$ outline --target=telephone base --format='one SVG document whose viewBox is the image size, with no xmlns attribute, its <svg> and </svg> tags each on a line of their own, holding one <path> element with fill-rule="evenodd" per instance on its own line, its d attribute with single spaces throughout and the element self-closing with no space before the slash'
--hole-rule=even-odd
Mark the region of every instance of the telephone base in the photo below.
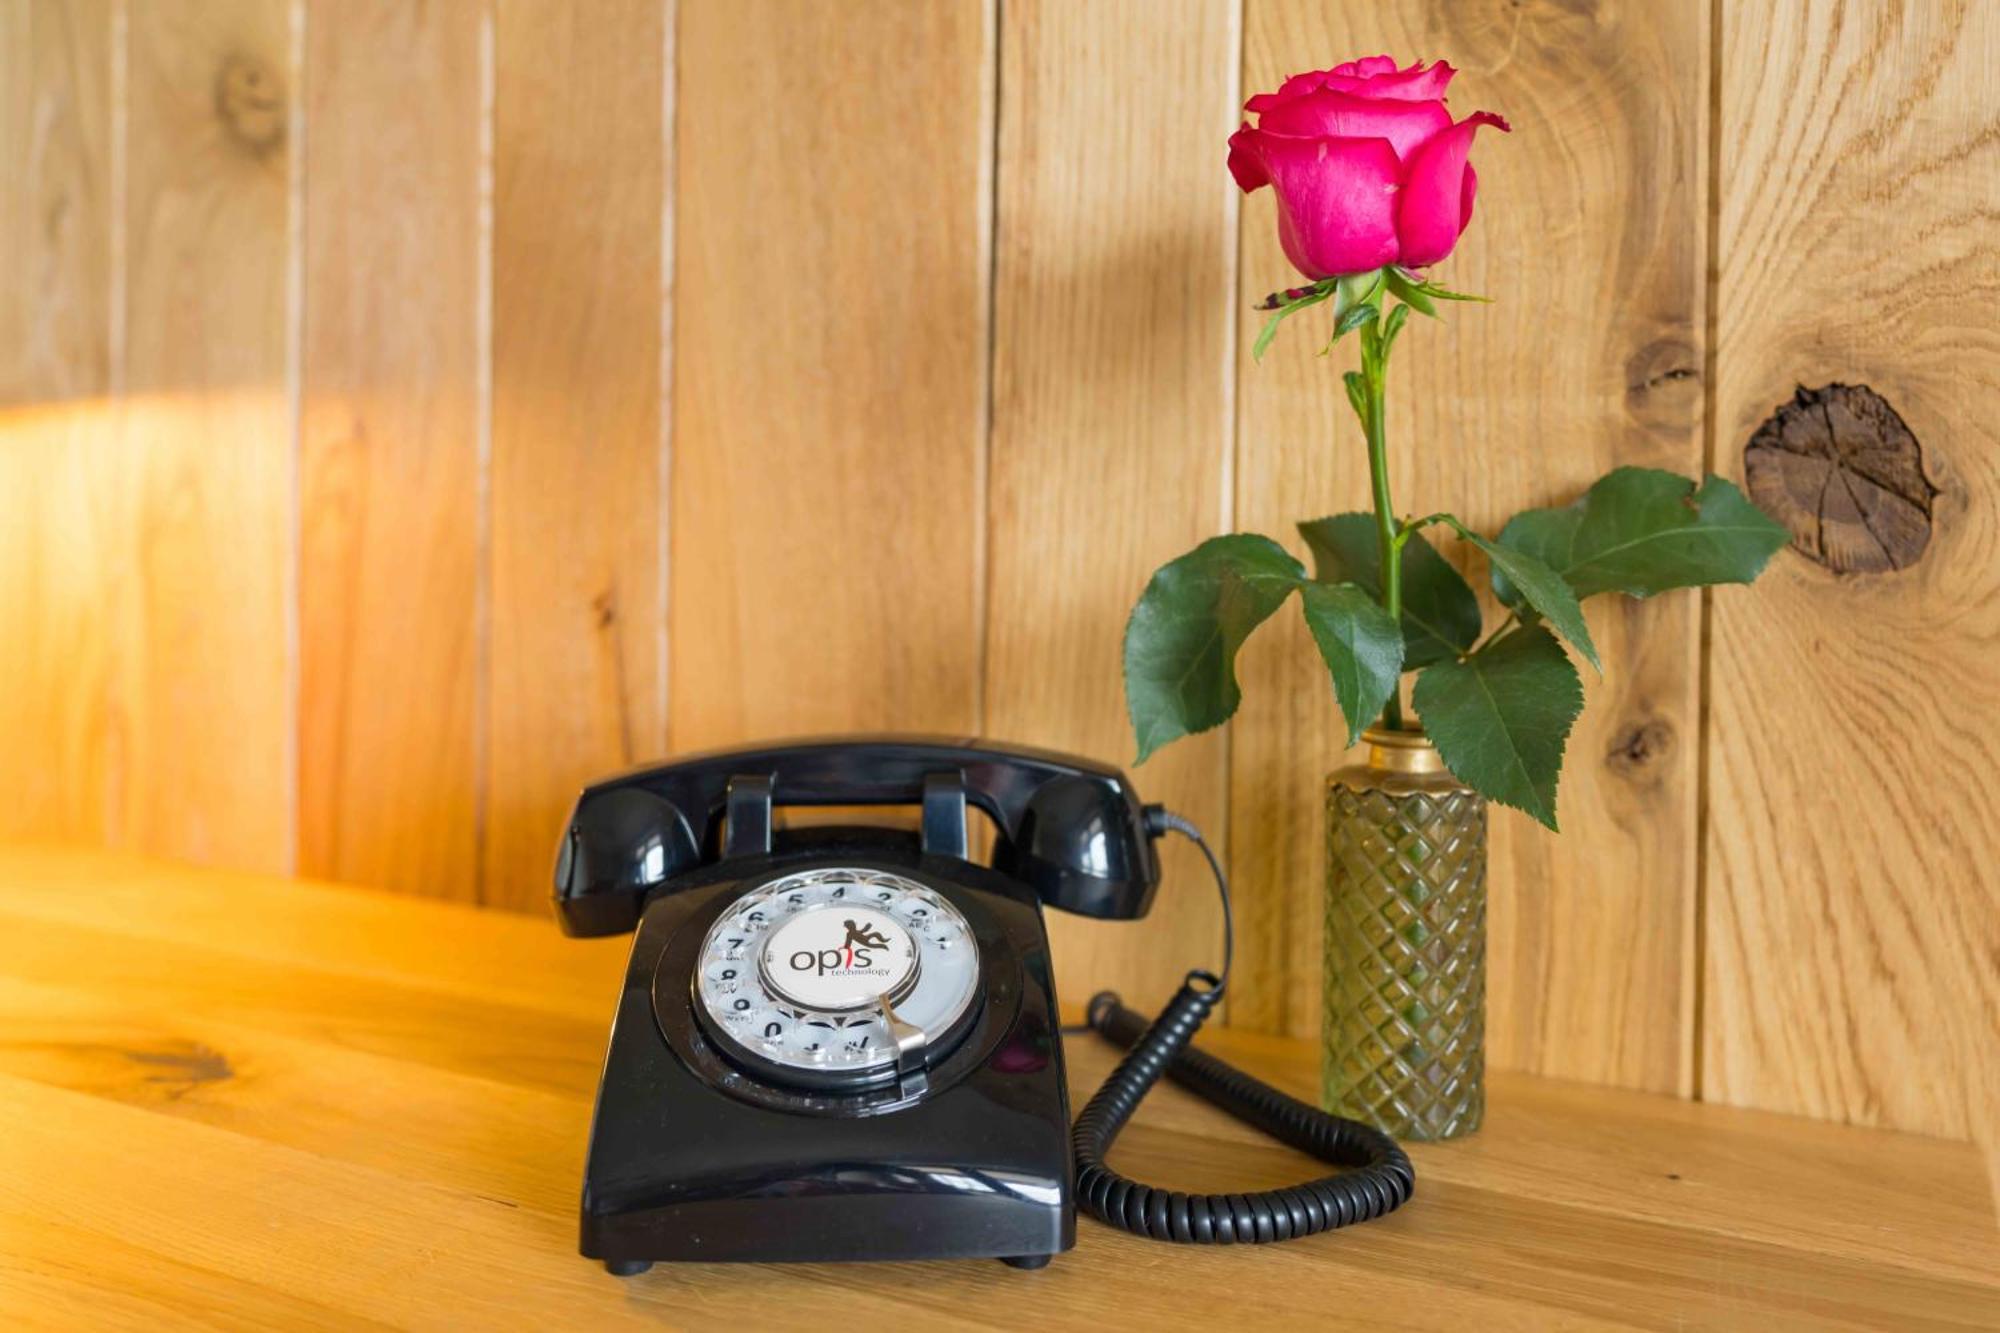
<svg viewBox="0 0 2000 1333">
<path fill-rule="evenodd" d="M 1033 893 L 987 867 L 926 857 L 911 839 L 820 828 L 809 851 L 777 850 L 727 863 L 732 874 L 661 896 L 644 908 L 608 1049 L 586 1169 L 580 1239 L 583 1255 L 614 1265 L 648 1262 L 804 1262 L 1000 1258 L 1017 1267 L 1036 1267 L 1075 1244 L 1068 1107 L 1046 935 Z M 712 922 L 746 883 L 833 859 L 833 864 L 895 871 L 945 897 L 972 924 L 987 981 L 980 1008 L 965 1035 L 930 1068 L 925 1092 L 872 1113 L 851 1095 L 776 1088 L 733 1069 L 707 1047 L 685 997 L 694 954 Z"/>
</svg>

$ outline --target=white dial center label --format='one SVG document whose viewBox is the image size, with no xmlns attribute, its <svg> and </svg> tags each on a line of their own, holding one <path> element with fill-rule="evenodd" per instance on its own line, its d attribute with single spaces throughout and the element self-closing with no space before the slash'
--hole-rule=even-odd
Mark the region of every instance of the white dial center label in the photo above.
<svg viewBox="0 0 2000 1333">
<path fill-rule="evenodd" d="M 917 966 L 916 943 L 908 930 L 888 913 L 853 902 L 835 902 L 801 911 L 781 923 L 767 938 L 760 965 L 766 983 L 781 996 L 802 1007 L 825 1011 L 859 1008 L 887 993 L 893 999 L 912 979 Z"/>
</svg>

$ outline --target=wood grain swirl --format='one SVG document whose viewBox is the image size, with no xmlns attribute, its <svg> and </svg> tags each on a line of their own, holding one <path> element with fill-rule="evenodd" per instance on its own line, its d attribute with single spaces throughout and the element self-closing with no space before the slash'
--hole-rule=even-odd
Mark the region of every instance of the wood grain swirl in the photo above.
<svg viewBox="0 0 2000 1333">
<path fill-rule="evenodd" d="M 1794 2 L 1779 6 L 1726 4 L 1721 70 L 1717 464 L 1734 473 L 1756 426 L 1800 384 L 1866 383 L 1891 402 L 1919 441 L 1935 495 L 1931 541 L 1921 560 L 1897 572 L 1843 577 L 1786 552 L 1751 596 L 1722 590 L 1714 600 L 1703 1094 L 1719 1100 L 1953 1136 L 1993 1139 L 2000 1117 L 2000 813 L 1990 777 L 2000 760 L 2000 429 L 1992 409 L 2000 382 L 2000 190 L 2000 13 L 1986 5 Z"/>
</svg>

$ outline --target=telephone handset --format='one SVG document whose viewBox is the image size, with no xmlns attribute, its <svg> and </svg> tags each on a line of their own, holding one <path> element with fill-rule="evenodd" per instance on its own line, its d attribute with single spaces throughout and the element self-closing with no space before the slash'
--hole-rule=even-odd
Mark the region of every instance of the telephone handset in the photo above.
<svg viewBox="0 0 2000 1333">
<path fill-rule="evenodd" d="M 1073 1244 L 1075 1203 L 1122 1229 L 1173 1241 L 1283 1240 L 1383 1214 L 1406 1200 L 1415 1181 L 1406 1156 L 1380 1131 L 1319 1112 L 1187 1047 L 1228 976 L 1196 971 L 1152 1025 L 1105 993 L 1089 1005 L 1090 1027 L 1132 1051 L 1071 1127 L 1043 905 L 1111 920 L 1143 916 L 1159 883 L 1155 838 L 1194 826 L 1138 799 L 1119 771 L 1065 754 L 965 740 L 878 737 L 812 740 L 705 754 L 599 781 L 581 794 L 563 837 L 555 872 L 558 919 L 575 936 L 637 931 L 600 1085 L 585 1178 L 581 1250 L 622 1275 L 662 1260 L 818 1260 L 991 1257 L 1032 1268 Z M 1102 1157 L 1146 1090 L 1165 1073 L 1283 1140 L 1352 1170 L 1284 1191 L 1194 1197 L 1138 1185 L 1109 1170 Z M 918 807 L 918 830 L 850 825 L 784 829 L 778 809 L 814 805 Z M 969 859 L 968 806 L 994 824 L 990 864 Z"/>
</svg>

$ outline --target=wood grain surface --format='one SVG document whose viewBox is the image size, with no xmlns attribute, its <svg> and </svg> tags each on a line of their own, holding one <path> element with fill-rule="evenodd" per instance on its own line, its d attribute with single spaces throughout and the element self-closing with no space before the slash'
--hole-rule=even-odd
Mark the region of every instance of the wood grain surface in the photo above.
<svg viewBox="0 0 2000 1333">
<path fill-rule="evenodd" d="M 288 621 L 293 585 L 293 415 L 288 386 L 292 102 L 298 85 L 285 0 L 168 1 L 127 9 L 123 384 L 125 392 L 112 524 L 113 705 L 120 737 L 112 798 L 114 839 L 144 851 L 251 869 L 288 871 L 293 858 L 292 669 Z"/>
<path fill-rule="evenodd" d="M 2000 1119 L 2000 805 L 1988 776 L 2000 760 L 2000 520 L 2000 431 L 1991 408 L 2000 379 L 2000 333 L 1991 314 L 2000 276 L 2000 13 L 1989 6 L 1728 4 L 1721 76 L 1717 469 L 1740 476 L 1743 449 L 1757 426 L 1801 385 L 1868 384 L 1908 423 L 1937 496 L 1930 545 L 1911 568 L 1842 578 L 1796 552 L 1782 553 L 1754 597 L 1717 595 L 1713 612 L 1704 1095 L 1722 1100 L 1994 1142 Z"/>
<path fill-rule="evenodd" d="M 307 873 L 468 900 L 477 893 L 482 520 L 479 422 L 481 170 L 481 9 L 472 5 L 409 6 L 393 0 L 316 6 L 307 26 L 303 394 L 300 465 L 299 867 Z"/>
<path fill-rule="evenodd" d="M 114 854 L 8 848 L 0 859 L 0 1027 L 0 1313 L 12 1328 L 239 1325 L 449 1327 L 823 1327 L 829 1298 L 851 1319 L 921 1321 L 925 1327 L 1079 1327 L 1216 1320 L 1290 1328 L 1322 1325 L 1337 1298 L 1344 1322 L 1371 1328 L 1984 1327 L 2000 1319 L 2000 1243 L 1967 1146 L 1510 1075 L 1496 1078 L 1488 1128 L 1469 1141 L 1414 1149 L 1421 1189 L 1400 1213 L 1349 1231 L 1276 1246 L 1195 1249 L 1141 1241 L 1082 1218 L 1076 1249 L 1035 1275 L 983 1261 L 869 1266 L 672 1265 L 621 1282 L 575 1254 L 576 1194 L 603 1036 L 625 961 L 626 940 L 566 941 L 546 922 L 398 896 L 169 866 Z M 1122 1170 L 1191 1189 L 1268 1188 L 1315 1170 L 1312 1164 L 1169 1085 L 1148 1098 L 1118 1145 Z M 1316 1081 L 1306 1044 L 1216 1031 L 1202 1044 L 1297 1093 Z M 1066 1044 L 1078 1096 L 1105 1077 L 1116 1054 L 1093 1037 Z"/>
<path fill-rule="evenodd" d="M 108 579 L 104 546 L 112 522 L 100 490 L 116 445 L 116 410 L 112 397 L 112 25 L 110 0 L 5 0 L 0 6 L 0 295 L 0 632 L 0 789 L 0 832 L 101 841 L 108 836 L 107 774 L 115 762 L 107 711 L 110 628 L 101 612 Z"/>
<path fill-rule="evenodd" d="M 1519 509 L 1567 501 L 1604 470 L 1623 464 L 1698 470 L 1702 56 L 1707 30 L 1697 6 L 1473 8 L 1433 3 L 1330 7 L 1287 0 L 1252 0 L 1246 7 L 1245 88 L 1273 88 L 1287 71 L 1356 52 L 1446 53 L 1460 70 L 1450 92 L 1454 116 L 1491 108 L 1510 117 L 1515 132 L 1480 137 L 1478 212 L 1459 250 L 1435 271 L 1449 287 L 1494 295 L 1496 304 L 1447 307 L 1443 324 L 1419 319 L 1399 342 L 1390 374 L 1391 467 L 1398 509 L 1412 515 L 1447 508 L 1489 532 Z M 1488 1051 L 1499 1065 L 1662 1091 L 1687 1087 L 1691 1034 L 1698 602 L 1684 594 L 1644 604 L 1600 599 L 1590 617 L 1608 672 L 1587 682 L 1587 711 L 1570 739 L 1560 798 L 1561 838 L 1499 808 L 1492 813 Z M 1305 1034 L 1317 1029 L 1320 951 L 1315 922 L 1322 892 L 1319 779 L 1342 760 L 1337 710 L 1306 633 L 1289 620 L 1245 654 L 1245 704 L 1232 744 L 1232 852 L 1260 968 L 1240 1010 L 1257 1026 Z M 1368 506 L 1366 449 L 1337 384 L 1354 351 L 1316 358 L 1325 328 L 1287 327 L 1260 365 L 1250 361 L 1246 319 L 1240 375 L 1237 524 L 1298 546 L 1294 521 Z M 1267 193 L 1245 201 L 1240 292 L 1246 301 L 1289 282 Z M 1483 588 L 1486 568 L 1445 545 Z"/>
<path fill-rule="evenodd" d="M 984 180 L 990 144 L 991 3 L 856 5 L 730 0 L 683 6 L 678 36 L 675 348 L 669 621 L 671 742 L 679 750 L 799 733 L 885 729 L 975 732 L 979 711 L 989 261 Z"/>
<path fill-rule="evenodd" d="M 993 410 L 985 712 L 988 734 L 1130 762 L 1133 750 L 1118 668 L 1125 617 L 1153 569 L 1226 526 L 1232 396 L 1234 185 L 1216 167 L 1216 147 L 1234 127 L 1235 80 L 1219 54 L 1237 44 L 1235 7 L 1220 3 L 1166 5 L 1010 3 L 1002 8 Z M 1057 963 L 1073 1000 L 1109 986 L 1144 1004 L 1165 1000 L 1188 967 L 1219 961 L 1220 919 L 1198 852 L 1178 841 L 1162 848 L 1169 887 L 1143 927 L 1052 917 Z M 1186 814 L 1226 849 L 1227 750 L 1221 732 L 1171 748 L 1134 775 L 1146 797 Z"/>
<path fill-rule="evenodd" d="M 661 415 L 665 13 L 656 0 L 620 0 L 583 9 L 549 0 L 503 0 L 495 12 L 492 396 L 490 690 L 484 725 L 482 901 L 538 911 L 548 898 L 552 836 L 584 782 L 665 750 Z"/>
</svg>

